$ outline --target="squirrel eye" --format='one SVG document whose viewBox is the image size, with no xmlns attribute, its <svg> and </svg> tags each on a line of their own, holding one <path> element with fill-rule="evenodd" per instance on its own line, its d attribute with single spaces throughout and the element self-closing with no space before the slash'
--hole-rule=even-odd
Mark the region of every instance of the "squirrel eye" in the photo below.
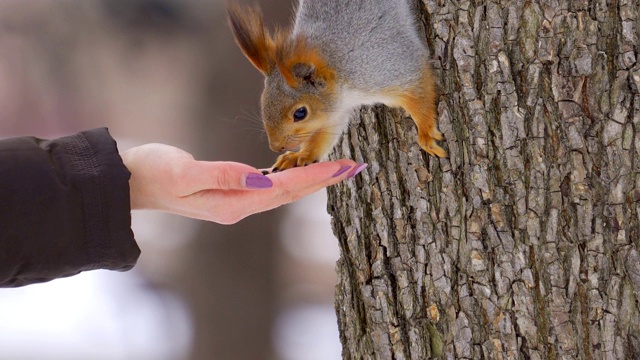
<svg viewBox="0 0 640 360">
<path fill-rule="evenodd" d="M 305 107 L 300 107 L 295 111 L 293 115 L 294 121 L 295 122 L 301 121 L 305 119 L 307 115 L 307 108 Z"/>
</svg>

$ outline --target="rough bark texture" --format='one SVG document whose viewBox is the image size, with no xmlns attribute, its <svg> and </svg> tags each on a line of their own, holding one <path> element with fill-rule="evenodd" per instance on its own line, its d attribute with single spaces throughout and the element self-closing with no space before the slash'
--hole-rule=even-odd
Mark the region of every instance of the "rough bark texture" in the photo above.
<svg viewBox="0 0 640 360">
<path fill-rule="evenodd" d="M 635 0 L 458 1 L 424 0 L 420 10 L 441 87 L 439 128 L 445 135 L 449 159 L 430 158 L 418 149 L 414 124 L 400 111 L 379 106 L 362 109 L 333 155 L 368 162 L 370 166 L 361 176 L 330 189 L 329 208 L 342 253 L 336 268 L 339 276 L 336 303 L 344 359 L 626 359 L 640 358 L 640 121 L 639 2 Z"/>
</svg>

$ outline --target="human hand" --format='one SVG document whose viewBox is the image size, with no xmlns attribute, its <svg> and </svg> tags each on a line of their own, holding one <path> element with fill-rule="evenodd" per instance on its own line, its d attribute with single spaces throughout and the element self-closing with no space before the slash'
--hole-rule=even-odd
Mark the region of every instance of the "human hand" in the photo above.
<svg viewBox="0 0 640 360">
<path fill-rule="evenodd" d="M 365 168 L 367 164 L 357 164 L 350 160 L 340 160 L 332 162 L 324 162 L 262 176 L 261 171 L 248 165 L 234 162 L 219 162 L 197 161 L 187 152 L 171 146 L 160 144 L 146 144 L 126 151 L 121 154 L 124 163 L 131 173 L 130 188 L 131 208 L 160 210 L 193 218 L 225 224 L 233 224 L 250 215 L 275 208 L 287 203 L 293 202 L 307 195 L 356 175 Z"/>
</svg>

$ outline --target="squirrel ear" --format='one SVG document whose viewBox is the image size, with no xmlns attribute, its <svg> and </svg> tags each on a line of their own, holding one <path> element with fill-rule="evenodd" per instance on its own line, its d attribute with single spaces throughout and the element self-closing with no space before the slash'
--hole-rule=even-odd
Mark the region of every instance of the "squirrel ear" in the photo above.
<svg viewBox="0 0 640 360">
<path fill-rule="evenodd" d="M 333 80 L 333 72 L 325 63 L 323 59 L 318 56 L 315 52 L 310 51 L 305 53 L 297 58 L 293 58 L 284 64 L 279 63 L 278 67 L 288 85 L 295 89 L 300 83 L 305 83 L 317 88 L 323 88 Z"/>
<path fill-rule="evenodd" d="M 298 80 L 315 86 L 318 85 L 322 85 L 322 79 L 317 78 L 316 73 L 316 66 L 311 63 L 295 63 L 291 68 L 291 74 Z"/>
<path fill-rule="evenodd" d="M 316 48 L 310 47 L 304 38 L 299 36 L 294 38 L 290 38 L 287 33 L 276 33 L 275 48 L 275 54 L 277 67 L 280 72 L 289 86 L 295 88 L 301 83 L 306 83 L 318 88 L 333 84 L 334 76 L 334 70 L 328 66 L 325 59 Z"/>
<path fill-rule="evenodd" d="M 256 6 L 250 7 L 244 7 L 230 2 L 227 7 L 228 17 L 228 21 L 236 42 L 246 56 L 255 67 L 265 75 L 271 71 L 275 63 L 275 46 L 272 38 L 265 30 L 262 13 L 260 9 Z"/>
</svg>

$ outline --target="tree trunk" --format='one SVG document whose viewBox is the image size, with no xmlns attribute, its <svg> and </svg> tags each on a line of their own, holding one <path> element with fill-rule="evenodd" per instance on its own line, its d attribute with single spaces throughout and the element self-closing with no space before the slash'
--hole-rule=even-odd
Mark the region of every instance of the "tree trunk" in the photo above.
<svg viewBox="0 0 640 360">
<path fill-rule="evenodd" d="M 419 6 L 441 91 L 439 99 L 439 128 L 445 135 L 449 158 L 436 160 L 418 149 L 415 127 L 403 112 L 379 106 L 362 109 L 333 155 L 370 163 L 369 168 L 358 177 L 330 189 L 329 210 L 341 246 L 336 303 L 344 359 L 631 359 L 640 357 L 640 119 L 639 4 L 637 0 L 450 1 L 426 0 Z"/>
</svg>

